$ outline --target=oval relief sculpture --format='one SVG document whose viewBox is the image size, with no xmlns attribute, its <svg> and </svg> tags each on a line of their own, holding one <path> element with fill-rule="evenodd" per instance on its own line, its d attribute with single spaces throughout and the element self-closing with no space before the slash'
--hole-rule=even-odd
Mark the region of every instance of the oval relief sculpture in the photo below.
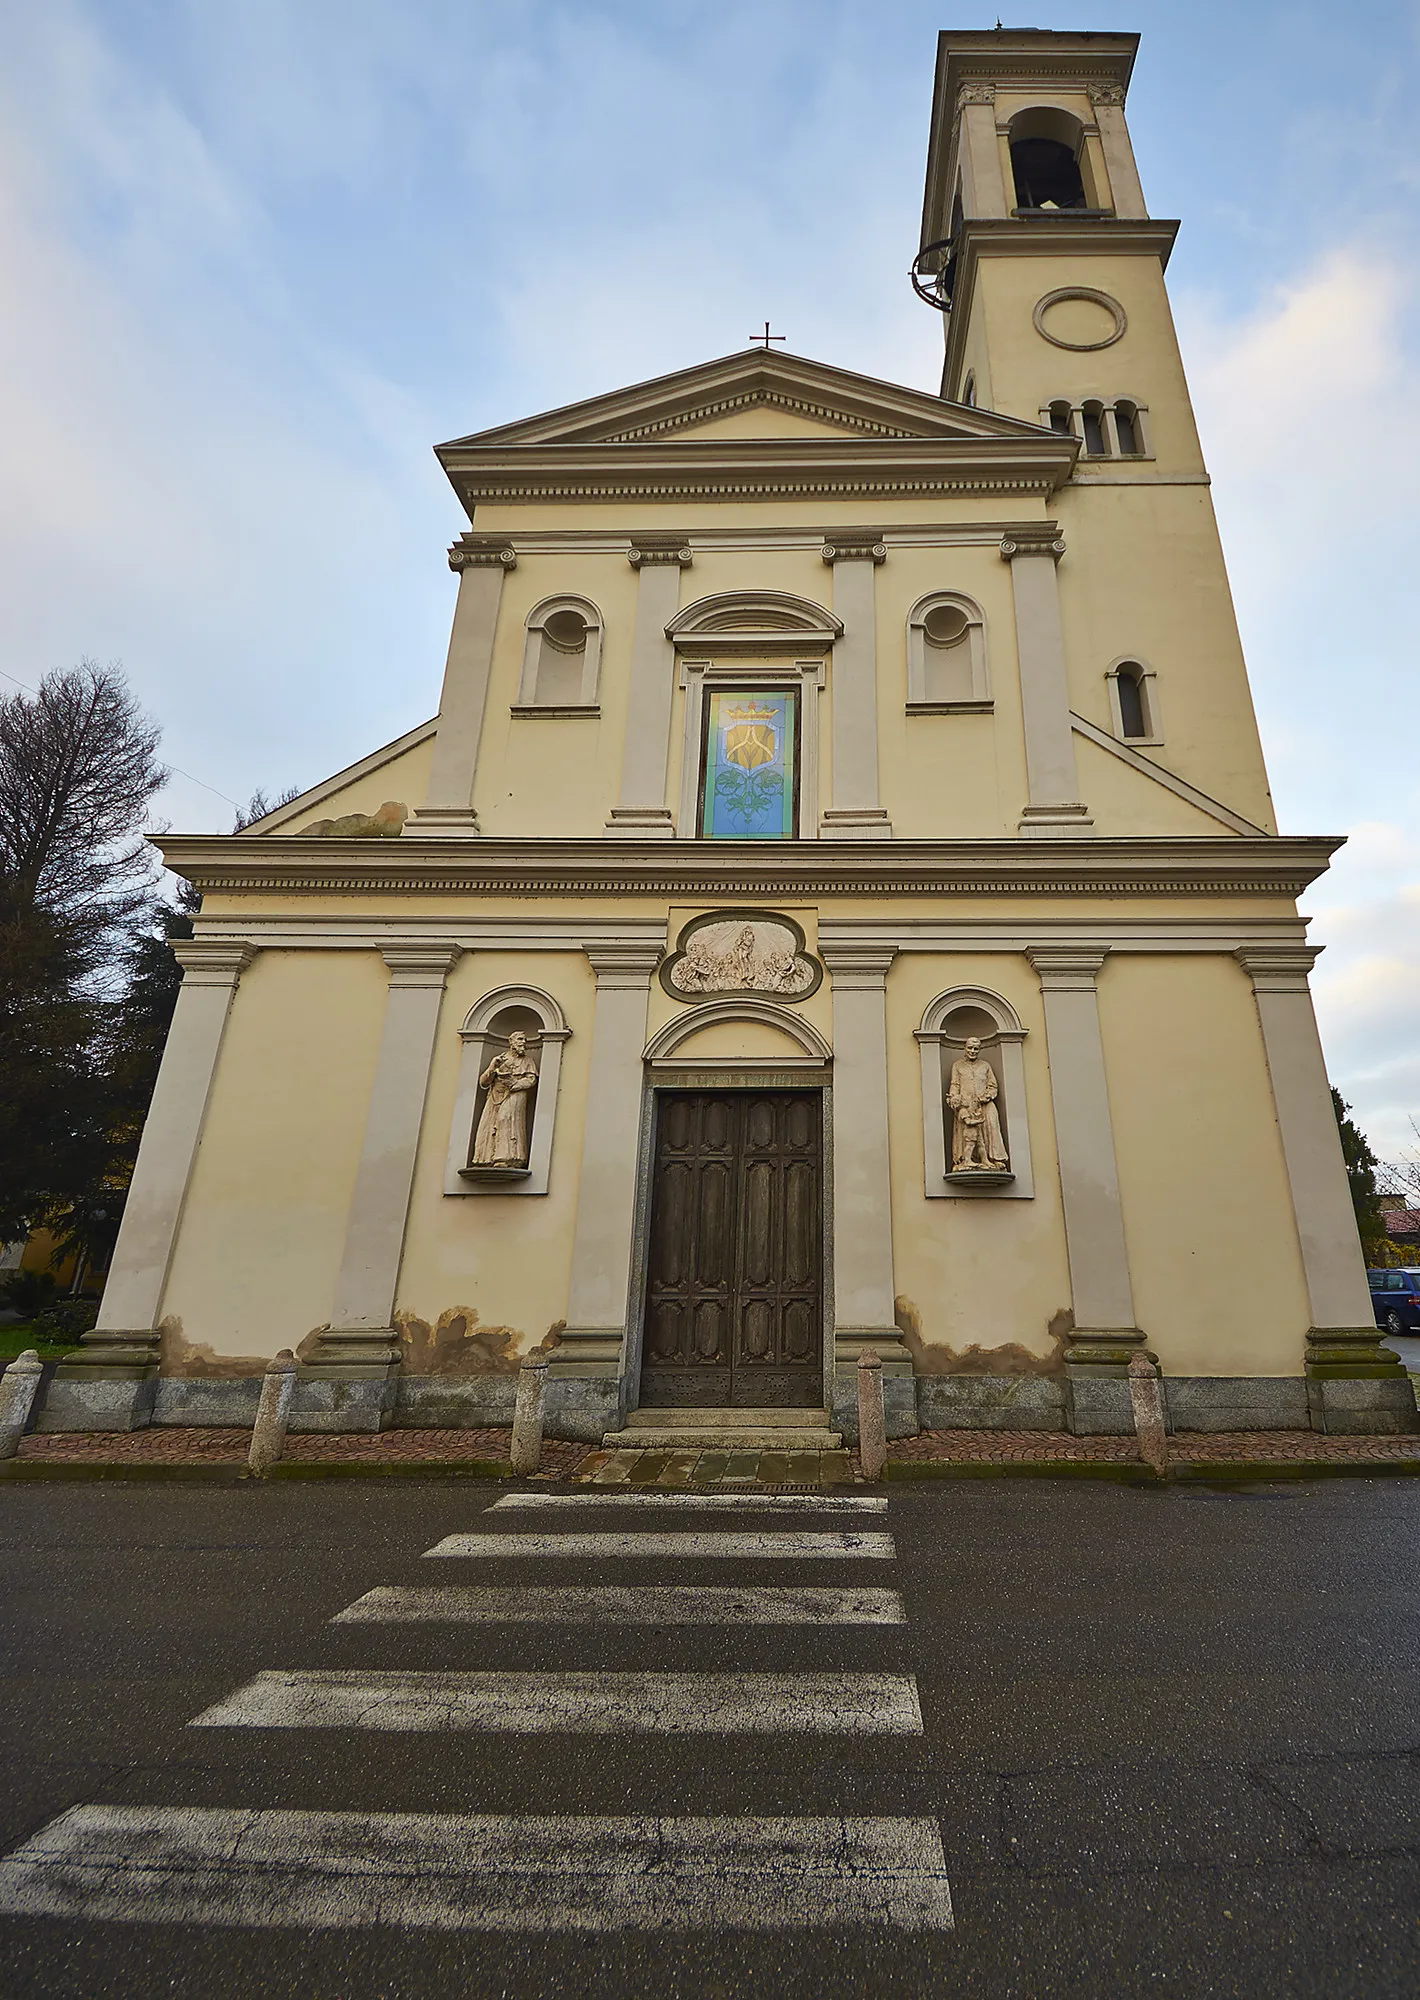
<svg viewBox="0 0 1420 2000">
<path fill-rule="evenodd" d="M 732 912 L 699 919 L 683 929 L 677 950 L 661 967 L 661 981 L 667 992 L 677 999 L 692 1000 L 719 994 L 753 993 L 794 1000 L 805 998 L 821 983 L 821 966 L 804 952 L 805 934 L 791 920 L 745 912 Z"/>
<path fill-rule="evenodd" d="M 1118 301 L 1102 291 L 1083 287 L 1065 287 L 1048 292 L 1036 304 L 1033 314 L 1034 328 L 1051 344 L 1072 351 L 1088 352 L 1108 347 L 1120 339 L 1127 328 L 1127 315 Z"/>
</svg>

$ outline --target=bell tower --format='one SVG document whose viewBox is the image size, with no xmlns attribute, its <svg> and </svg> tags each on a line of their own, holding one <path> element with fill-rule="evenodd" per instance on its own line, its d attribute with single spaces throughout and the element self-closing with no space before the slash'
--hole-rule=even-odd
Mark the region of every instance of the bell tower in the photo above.
<svg viewBox="0 0 1420 2000">
<path fill-rule="evenodd" d="M 919 256 L 912 275 L 919 296 L 942 312 L 946 340 L 941 395 L 1076 434 L 1083 444 L 1082 467 L 1094 460 L 1148 461 L 1155 474 L 1202 475 L 1202 461 L 1162 276 L 1179 224 L 1149 217 L 1126 120 L 1125 103 L 1139 37 L 1125 34 L 1000 29 L 940 35 Z"/>
</svg>

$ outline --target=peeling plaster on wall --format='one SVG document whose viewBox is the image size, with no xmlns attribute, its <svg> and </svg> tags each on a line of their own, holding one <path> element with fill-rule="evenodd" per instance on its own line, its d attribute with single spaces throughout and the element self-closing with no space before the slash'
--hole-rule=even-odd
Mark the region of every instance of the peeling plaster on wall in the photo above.
<svg viewBox="0 0 1420 2000">
<path fill-rule="evenodd" d="M 467 1307 L 454 1307 L 441 1313 L 434 1327 L 412 1314 L 397 1312 L 393 1319 L 401 1342 L 403 1370 L 408 1374 L 446 1376 L 515 1375 L 526 1339 L 520 1330 L 505 1326 L 479 1327 L 477 1311 Z"/>
<path fill-rule="evenodd" d="M 921 1334 L 921 1314 L 910 1299 L 900 1295 L 895 1299 L 895 1322 L 903 1336 L 918 1376 L 972 1375 L 977 1376 L 1055 1376 L 1063 1373 L 1065 1334 L 1073 1324 L 1073 1314 L 1055 1314 L 1049 1324 L 1052 1352 L 1041 1356 L 1016 1342 L 986 1348 L 974 1343 L 959 1351 L 948 1345 L 925 1342 Z"/>
<path fill-rule="evenodd" d="M 165 1378 L 194 1379 L 246 1378 L 264 1375 L 268 1359 L 261 1357 L 219 1354 L 209 1345 L 188 1342 L 184 1336 L 181 1319 L 170 1315 L 160 1323 L 160 1375 Z"/>
</svg>

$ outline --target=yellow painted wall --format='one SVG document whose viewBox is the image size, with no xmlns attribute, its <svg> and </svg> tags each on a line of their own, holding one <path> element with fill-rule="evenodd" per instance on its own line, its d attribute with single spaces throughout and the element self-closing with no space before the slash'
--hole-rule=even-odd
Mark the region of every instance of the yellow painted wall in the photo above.
<svg viewBox="0 0 1420 2000">
<path fill-rule="evenodd" d="M 386 801 L 403 802 L 411 812 L 426 799 L 434 741 L 432 733 L 426 740 L 392 756 L 373 771 L 369 771 L 343 785 L 270 832 L 250 835 L 253 839 L 297 836 L 318 820 L 338 818 L 353 813 L 373 814 Z"/>
<path fill-rule="evenodd" d="M 369 1102 L 388 983 L 388 970 L 376 952 L 264 951 L 244 973 L 233 1005 L 163 1305 L 164 1316 L 177 1315 L 186 1341 L 236 1356 L 269 1356 L 328 1322 Z"/>
<path fill-rule="evenodd" d="M 948 1373 L 949 1349 L 1018 1347 L 1045 1361 L 1056 1349 L 1047 1330 L 1051 1317 L 1069 1305 L 1070 1291 L 1054 1148 L 1043 1016 L 1038 980 L 1024 957 L 1004 954 L 903 954 L 894 961 L 887 982 L 889 1106 L 895 1281 L 906 1325 L 917 1325 L 929 1350 L 928 1365 Z M 985 987 L 1011 1002 L 1028 1031 L 1023 1047 L 1035 1196 L 1033 1200 L 928 1199 L 926 1195 L 920 1053 L 914 1034 L 929 1003 L 946 990 L 961 986 Z"/>
<path fill-rule="evenodd" d="M 1099 978 L 1100 1016 L 1137 1320 L 1168 1374 L 1276 1375 L 1301 1373 L 1308 1308 L 1288 1184 L 1254 1000 L 1246 974 L 1230 957 L 1186 954 L 1144 956 L 1112 954 Z"/>
<path fill-rule="evenodd" d="M 449 975 L 434 1052 L 397 1296 L 397 1309 L 433 1324 L 448 1308 L 472 1307 L 482 1327 L 511 1329 L 513 1352 L 532 1348 L 565 1316 L 595 1002 L 595 978 L 583 953 L 477 952 L 463 957 Z M 573 1032 L 564 1047 L 547 1195 L 443 1194 L 443 1184 L 462 1050 L 459 1028 L 471 1009 L 490 992 L 508 985 L 534 986 L 557 999 Z"/>
</svg>

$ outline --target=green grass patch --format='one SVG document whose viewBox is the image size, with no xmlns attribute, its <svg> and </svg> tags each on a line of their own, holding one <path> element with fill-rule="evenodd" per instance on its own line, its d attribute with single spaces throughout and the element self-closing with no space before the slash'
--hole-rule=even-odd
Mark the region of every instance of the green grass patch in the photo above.
<svg viewBox="0 0 1420 2000">
<path fill-rule="evenodd" d="M 22 1322 L 0 1326 L 0 1365 L 7 1364 L 27 1349 L 34 1348 L 42 1360 L 57 1360 L 78 1344 L 76 1339 L 66 1339 L 58 1343 L 37 1338 L 31 1324 Z"/>
</svg>

